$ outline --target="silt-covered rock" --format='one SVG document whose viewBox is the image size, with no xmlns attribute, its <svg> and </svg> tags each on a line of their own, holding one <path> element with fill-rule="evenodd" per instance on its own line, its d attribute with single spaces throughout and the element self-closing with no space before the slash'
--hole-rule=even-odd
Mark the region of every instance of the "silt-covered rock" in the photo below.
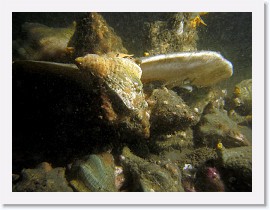
<svg viewBox="0 0 270 210">
<path fill-rule="evenodd" d="M 50 164 L 46 162 L 44 162 L 40 164 L 34 169 L 23 169 L 21 173 L 21 177 L 18 181 L 17 183 L 13 184 L 12 188 L 13 192 L 71 192 L 73 191 L 69 185 L 65 177 L 65 168 L 52 168 Z"/>
<path fill-rule="evenodd" d="M 233 103 L 234 109 L 242 115 L 251 115 L 252 113 L 252 79 L 247 79 L 249 80 L 244 80 L 236 85 L 234 90 L 234 94 Z"/>
<path fill-rule="evenodd" d="M 217 144 L 221 142 L 225 147 L 233 147 L 246 146 L 251 145 L 251 136 L 246 135 L 241 131 L 241 127 L 235 122 L 229 118 L 225 110 L 221 110 L 214 108 L 208 113 L 201 117 L 200 121 L 196 127 L 196 141 L 198 145 L 206 145 L 210 147 L 215 148 Z"/>
<path fill-rule="evenodd" d="M 199 115 L 194 111 L 189 108 L 181 98 L 174 91 L 166 89 L 155 89 L 152 94 L 147 101 L 149 105 L 151 112 L 150 123 L 151 121 L 151 130 L 156 133 L 171 133 L 172 131 L 183 130 L 191 126 L 196 124 L 199 120 Z"/>
<path fill-rule="evenodd" d="M 193 146 L 193 132 L 191 128 L 189 128 L 185 130 L 181 130 L 173 132 L 170 134 L 163 134 L 155 136 L 152 137 L 149 143 L 149 145 L 153 151 L 160 152 L 168 151 L 173 150 L 180 150 L 180 151 L 186 148 L 192 148 Z"/>
<path fill-rule="evenodd" d="M 77 24 L 76 30 L 72 39 L 68 47 L 74 47 L 74 57 L 83 56 L 90 53 L 99 54 L 99 55 L 111 52 L 127 53 L 126 48 L 122 44 L 121 38 L 117 36 L 112 27 L 110 27 L 102 16 L 102 15 L 94 12 L 87 14 L 87 16 L 79 21 Z"/>
<path fill-rule="evenodd" d="M 180 179 L 180 171 L 177 166 L 170 162 L 159 165 L 153 162 L 148 161 L 135 155 L 126 147 L 124 147 L 123 151 L 120 157 L 122 165 L 127 177 L 129 176 L 130 182 L 132 186 L 130 186 L 131 190 L 132 191 L 155 192 L 178 192 L 183 190 Z"/>
<path fill-rule="evenodd" d="M 218 158 L 219 156 L 218 160 L 221 166 L 222 172 L 226 185 L 230 191 L 252 191 L 252 147 L 250 146 L 242 146 L 244 147 L 231 148 L 229 149 L 225 148 L 221 148 L 217 150 Z"/>
<path fill-rule="evenodd" d="M 191 27 L 190 22 L 196 15 L 193 17 L 192 13 L 176 13 L 168 15 L 167 21 L 159 21 L 161 20 L 156 21 L 146 24 L 145 29 L 148 33 L 147 38 L 148 49 L 145 49 L 152 55 L 154 55 L 166 53 L 188 51 L 197 51 L 197 46 L 196 42 L 198 38 L 196 27 Z"/>
</svg>

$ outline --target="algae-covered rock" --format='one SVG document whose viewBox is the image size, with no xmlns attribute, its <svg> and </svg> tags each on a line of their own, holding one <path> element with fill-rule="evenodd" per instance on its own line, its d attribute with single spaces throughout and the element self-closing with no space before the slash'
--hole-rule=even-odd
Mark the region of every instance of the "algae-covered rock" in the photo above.
<svg viewBox="0 0 270 210">
<path fill-rule="evenodd" d="M 196 131 L 196 141 L 198 145 L 206 145 L 210 147 L 215 148 L 220 141 L 225 147 L 234 147 L 251 145 L 251 141 L 250 136 L 246 136 L 241 131 L 241 127 L 235 122 L 229 118 L 226 111 L 213 108 L 210 113 L 206 113 L 201 119 L 197 126 Z"/>
<path fill-rule="evenodd" d="M 58 167 L 56 168 L 52 168 L 50 164 L 46 162 L 43 162 L 34 169 L 23 169 L 21 173 L 21 177 L 17 183 L 12 186 L 14 192 L 71 192 L 73 191 L 68 184 L 68 183 L 65 177 L 65 168 Z"/>
<path fill-rule="evenodd" d="M 187 164 L 187 163 L 192 165 L 194 168 L 198 168 L 206 163 L 206 162 L 215 160 L 217 159 L 217 155 L 214 149 L 206 147 L 199 147 L 201 148 L 191 149 L 184 152 L 183 153 L 179 159 L 179 167 L 182 168 Z"/>
<path fill-rule="evenodd" d="M 244 80 L 236 85 L 234 91 L 234 96 L 233 101 L 234 109 L 242 115 L 251 115 L 252 113 L 252 79 L 247 79 L 249 80 Z"/>
<path fill-rule="evenodd" d="M 152 150 L 159 153 L 161 152 L 173 150 L 180 150 L 180 151 L 186 148 L 192 148 L 193 146 L 193 132 L 191 128 L 189 128 L 185 130 L 181 130 L 173 132 L 170 134 L 163 134 L 151 137 L 151 139 L 149 143 Z"/>
<path fill-rule="evenodd" d="M 197 46 L 196 42 L 198 39 L 196 28 L 190 25 L 190 20 L 194 18 L 192 18 L 192 13 L 176 13 L 168 15 L 167 21 L 162 21 L 158 20 L 147 24 L 146 25 L 145 29 L 148 33 L 147 45 L 148 44 L 146 51 L 153 55 L 161 54 L 166 53 L 188 51 L 197 51 Z"/>
<path fill-rule="evenodd" d="M 110 52 L 114 52 L 127 53 L 126 48 L 122 44 L 121 38 L 117 36 L 112 27 L 110 27 L 102 16 L 98 13 L 92 12 L 93 13 L 88 13 L 86 17 L 79 21 L 77 24 L 76 30 L 72 39 L 68 47 L 74 47 L 74 57 L 83 56 L 90 53 L 97 54 L 101 55 Z"/>
<path fill-rule="evenodd" d="M 228 116 L 239 125 L 244 126 L 248 126 L 246 127 L 252 128 L 252 115 L 249 115 L 243 116 L 239 114 L 234 110 L 230 110 L 228 113 Z"/>
<path fill-rule="evenodd" d="M 223 148 L 217 150 L 217 152 L 219 159 L 220 164 L 223 170 L 223 175 L 225 183 L 226 181 L 226 186 L 232 191 L 252 191 L 252 147 L 250 146 L 245 146 L 241 147 L 227 149 Z"/>
<path fill-rule="evenodd" d="M 124 147 L 123 151 L 120 158 L 124 169 L 131 180 L 133 180 L 134 186 L 131 185 L 132 191 L 155 192 L 175 192 L 184 191 L 181 185 L 180 176 L 180 172 L 177 166 L 170 162 L 163 165 L 157 165 L 156 163 L 150 162 L 135 155 L 126 147 Z M 132 183 L 132 181 L 129 182 Z"/>
<path fill-rule="evenodd" d="M 31 23 L 27 22 L 22 25 L 22 30 L 24 35 L 23 38 L 13 41 L 13 60 L 37 60 L 52 61 L 56 61 L 65 62 L 70 61 L 70 55 L 67 49 L 68 44 L 75 31 L 75 24 L 65 28 L 57 28 L 49 27 L 45 25 L 37 23 Z"/>
<path fill-rule="evenodd" d="M 187 192 L 204 191 L 225 191 L 222 185 L 221 178 L 217 173 L 210 173 L 217 171 L 214 166 L 211 165 L 217 161 L 218 156 L 216 153 L 215 149 L 204 147 L 194 149 L 185 149 L 181 151 L 179 150 L 164 151 L 158 156 L 163 158 L 161 159 L 169 160 L 173 163 L 177 165 L 181 170 L 181 181 L 185 191 Z"/>
<path fill-rule="evenodd" d="M 174 91 L 166 89 L 155 89 L 152 94 L 147 100 L 151 111 L 151 115 L 150 119 L 151 125 L 151 130 L 155 133 L 170 133 L 173 131 L 184 130 L 188 127 L 196 124 L 199 120 L 199 115 L 194 111 L 189 108 L 181 98 Z"/>
<path fill-rule="evenodd" d="M 196 172 L 195 185 L 194 185 L 196 193 L 197 192 L 224 192 L 225 190 L 225 186 L 220 174 L 217 168 L 215 167 L 211 167 L 203 165 L 203 166 L 199 168 Z"/>
<path fill-rule="evenodd" d="M 109 123 L 114 125 L 124 132 L 133 132 L 131 133 L 147 137 L 149 136 L 149 117 L 147 111 L 148 106 L 145 100 L 140 79 L 141 75 L 141 70 L 139 66 L 127 58 L 110 57 L 105 55 L 101 56 L 94 54 L 89 54 L 84 57 L 80 57 L 76 59 L 77 64 L 82 71 L 87 72 L 97 81 L 99 87 L 95 87 L 96 91 L 100 93 L 101 102 L 100 106 L 103 112 L 101 118 Z"/>
<path fill-rule="evenodd" d="M 92 155 L 86 156 L 83 160 L 79 160 L 73 163 L 69 172 L 69 177 L 71 186 L 77 191 L 82 192 L 112 192 L 116 191 L 115 178 L 115 173 L 114 175 L 115 168 L 114 159 L 112 155 L 108 153 L 102 153 L 104 154 Z"/>
<path fill-rule="evenodd" d="M 227 92 L 225 89 L 221 90 L 217 88 L 213 87 L 203 88 L 197 88 L 193 87 L 190 91 L 185 88 L 177 87 L 173 90 L 176 91 L 178 95 L 180 95 L 187 105 L 196 112 L 201 115 L 204 111 L 204 110 L 210 103 L 212 107 L 214 107 L 218 109 L 223 109 L 225 105 L 225 100 L 223 99 L 227 96 Z"/>
</svg>

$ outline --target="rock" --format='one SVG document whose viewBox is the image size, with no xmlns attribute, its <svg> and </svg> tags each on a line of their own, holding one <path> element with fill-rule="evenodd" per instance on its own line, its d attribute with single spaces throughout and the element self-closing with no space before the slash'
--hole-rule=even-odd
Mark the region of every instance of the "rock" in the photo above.
<svg viewBox="0 0 270 210">
<path fill-rule="evenodd" d="M 152 135 L 163 133 L 170 134 L 175 131 L 184 130 L 190 126 L 195 125 L 199 120 L 199 115 L 189 108 L 181 98 L 174 91 L 166 89 L 155 89 L 152 94 L 147 100 L 151 111 L 151 116 L 150 118 Z"/>
<path fill-rule="evenodd" d="M 223 109 L 225 104 L 225 98 L 227 94 L 227 90 L 225 89 L 221 90 L 217 88 L 213 87 L 201 88 L 194 88 L 190 91 L 184 88 L 178 87 L 173 88 L 173 90 L 177 92 L 177 94 L 181 96 L 181 97 L 190 108 L 200 115 L 203 113 L 205 108 L 211 103 L 211 107 L 214 107 L 218 109 Z"/>
<path fill-rule="evenodd" d="M 184 164 L 191 164 L 194 168 L 198 168 L 204 164 L 209 161 L 214 161 L 217 159 L 217 155 L 214 149 L 206 147 L 199 147 L 201 148 L 192 149 L 185 151 L 182 153 L 181 158 L 177 158 L 179 159 L 179 167 L 182 168 L 186 165 Z M 168 154 L 167 155 L 168 157 Z"/>
<path fill-rule="evenodd" d="M 71 186 L 77 191 L 82 192 L 116 192 L 115 177 L 115 167 L 114 160 L 113 156 L 109 153 L 104 153 L 96 155 L 94 154 L 85 157 L 83 160 L 79 160 L 73 163 L 69 172 L 69 178 Z"/>
<path fill-rule="evenodd" d="M 179 150 L 164 151 L 158 156 L 165 160 L 169 160 L 173 163 L 177 165 L 181 171 L 181 179 L 182 185 L 185 191 L 188 192 L 202 191 L 206 191 L 205 186 L 209 187 L 209 191 L 218 191 L 215 184 L 217 184 L 214 179 L 210 179 L 205 175 L 207 175 L 206 170 L 201 169 L 205 168 L 213 167 L 209 164 L 215 163 L 218 157 L 215 150 L 207 147 L 202 147 L 195 149 L 191 148 L 187 149 Z"/>
<path fill-rule="evenodd" d="M 93 12 L 87 14 L 87 16 L 78 22 L 74 35 L 68 47 L 74 47 L 74 58 L 88 54 L 99 54 L 97 55 L 105 54 L 110 52 L 127 53 L 126 48 L 122 44 L 121 38 L 117 36 L 112 27 L 110 27 L 102 16 L 98 13 Z"/>
<path fill-rule="evenodd" d="M 205 166 L 203 166 L 199 168 L 196 173 L 195 183 L 194 187 L 196 192 L 224 192 L 225 190 L 225 186 L 220 174 L 220 173 L 217 168 L 213 167 Z"/>
<path fill-rule="evenodd" d="M 192 148 L 193 146 L 193 132 L 191 128 L 189 128 L 185 130 L 181 130 L 177 131 L 171 133 L 173 134 L 162 134 L 155 136 L 152 137 L 149 143 L 149 145 L 151 148 L 151 152 L 156 152 L 158 153 L 167 151 L 178 150 L 182 151 L 183 150 L 187 148 Z"/>
<path fill-rule="evenodd" d="M 232 148 L 228 149 L 224 147 L 218 150 L 217 151 L 217 152 L 219 159 L 218 159 L 222 170 L 222 174 L 224 181 L 226 185 L 230 191 L 239 192 L 243 192 L 252 191 L 252 147 L 250 146 L 244 146 L 242 147 Z"/>
<path fill-rule="evenodd" d="M 243 116 L 239 114 L 234 110 L 230 110 L 228 113 L 228 116 L 239 125 L 242 126 L 246 127 L 244 126 L 246 126 L 250 128 L 252 128 L 252 115 Z"/>
<path fill-rule="evenodd" d="M 200 122 L 197 124 L 195 133 L 196 143 L 198 145 L 206 145 L 209 147 L 215 148 L 220 141 L 225 147 L 235 147 L 251 145 L 251 139 L 249 139 L 249 136 L 245 136 L 241 130 L 240 126 L 238 126 L 236 122 L 232 121 L 228 116 L 226 110 L 219 110 L 214 108 L 211 112 L 206 114 L 202 116 Z"/>
<path fill-rule="evenodd" d="M 249 80 L 244 80 L 236 85 L 234 90 L 234 94 L 233 101 L 234 109 L 242 115 L 252 115 L 252 79 L 247 79 Z"/>
<path fill-rule="evenodd" d="M 189 51 L 197 51 L 197 46 L 196 42 L 198 38 L 196 27 L 190 27 L 189 23 L 188 23 L 191 17 L 192 13 L 176 13 L 168 15 L 167 20 L 161 21 L 160 20 L 152 22 L 146 24 L 145 29 L 148 33 L 147 38 L 147 45 L 149 45 L 147 51 L 151 55 L 163 54 L 167 53 Z"/>
<path fill-rule="evenodd" d="M 128 147 L 124 147 L 123 151 L 120 157 L 120 160 L 122 164 L 127 177 L 129 177 L 130 191 L 156 192 L 175 192 L 184 191 L 181 185 L 180 176 L 180 172 L 177 166 L 170 162 L 165 162 L 160 165 L 150 162 L 135 155 L 131 153 Z"/>
<path fill-rule="evenodd" d="M 92 75 L 94 80 L 97 81 L 97 90 L 100 94 L 101 103 L 100 106 L 102 109 L 103 115 L 100 117 L 120 130 L 120 132 L 128 132 L 132 135 L 137 134 L 145 137 L 149 137 L 149 115 L 147 111 L 148 105 L 145 100 L 144 94 L 142 88 L 142 84 L 140 80 L 141 74 L 141 70 L 139 66 L 129 59 L 127 58 L 110 57 L 105 55 L 101 56 L 94 54 L 89 54 L 84 57 L 80 57 L 76 59 L 77 64 L 82 71 Z"/>
<path fill-rule="evenodd" d="M 20 181 L 13 185 L 13 192 L 71 192 L 73 191 L 69 186 L 67 181 L 65 177 L 65 168 L 58 167 L 56 168 L 52 168 L 50 164 L 45 162 L 43 162 L 38 167 L 34 169 L 23 169 L 21 173 L 21 176 Z"/>
<path fill-rule="evenodd" d="M 19 181 L 20 175 L 18 174 L 12 174 L 12 183 L 17 183 L 15 182 Z"/>
<path fill-rule="evenodd" d="M 22 25 L 22 30 L 25 35 L 24 35 L 22 39 L 14 40 L 12 44 L 13 44 L 13 60 L 37 60 L 52 61 L 56 61 L 65 62 L 70 61 L 70 55 L 67 49 L 68 44 L 75 30 L 75 24 L 73 23 L 70 27 L 64 28 L 55 28 L 46 26 L 42 24 L 36 23 L 29 23 L 27 22 Z"/>
</svg>

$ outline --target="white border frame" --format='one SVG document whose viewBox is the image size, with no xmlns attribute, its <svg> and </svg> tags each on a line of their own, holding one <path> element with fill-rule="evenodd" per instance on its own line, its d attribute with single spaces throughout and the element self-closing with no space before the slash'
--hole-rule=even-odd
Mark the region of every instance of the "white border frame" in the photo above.
<svg viewBox="0 0 270 210">
<path fill-rule="evenodd" d="M 264 85 L 264 2 L 261 0 L 227 0 L 223 1 L 219 0 L 167 0 L 165 1 L 157 0 L 77 0 L 72 3 L 65 1 L 48 0 L 44 1 L 32 0 L 1 0 L 1 32 L 0 38 L 2 51 L 1 55 L 0 86 L 1 95 L 2 99 L 0 105 L 1 115 L 1 142 L 0 153 L 2 162 L 0 176 L 2 196 L 1 202 L 5 204 L 264 204 L 265 200 L 264 177 Z M 253 179 L 252 192 L 240 193 L 237 192 L 233 193 L 174 193 L 170 192 L 162 193 L 76 193 L 72 192 L 56 193 L 52 192 L 48 193 L 32 193 L 12 192 L 12 180 L 11 176 L 12 162 L 11 154 L 12 140 L 12 91 L 11 87 L 12 73 L 11 59 L 12 47 L 12 12 L 42 12 L 84 12 L 91 11 L 114 12 L 197 12 L 252 12 L 252 65 L 253 95 L 255 100 L 253 100 L 253 129 L 252 133 L 253 143 L 253 157 L 252 161 L 253 171 Z"/>
</svg>

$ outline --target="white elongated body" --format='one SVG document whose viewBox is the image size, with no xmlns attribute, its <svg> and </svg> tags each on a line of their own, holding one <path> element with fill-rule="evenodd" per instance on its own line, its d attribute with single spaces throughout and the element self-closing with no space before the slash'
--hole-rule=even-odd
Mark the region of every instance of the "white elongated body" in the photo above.
<svg viewBox="0 0 270 210">
<path fill-rule="evenodd" d="M 198 87 L 202 87 L 211 86 L 221 81 L 229 78 L 233 73 L 233 66 L 231 62 L 227 60 L 220 54 L 216 52 L 210 51 L 202 51 L 198 52 L 186 52 L 167 54 L 160 55 L 148 57 L 144 57 L 139 59 L 141 70 L 142 68 L 142 77 L 141 79 L 143 83 L 146 83 L 154 81 L 159 81 L 163 82 L 166 86 L 170 87 L 188 85 L 193 85 Z"/>
</svg>

